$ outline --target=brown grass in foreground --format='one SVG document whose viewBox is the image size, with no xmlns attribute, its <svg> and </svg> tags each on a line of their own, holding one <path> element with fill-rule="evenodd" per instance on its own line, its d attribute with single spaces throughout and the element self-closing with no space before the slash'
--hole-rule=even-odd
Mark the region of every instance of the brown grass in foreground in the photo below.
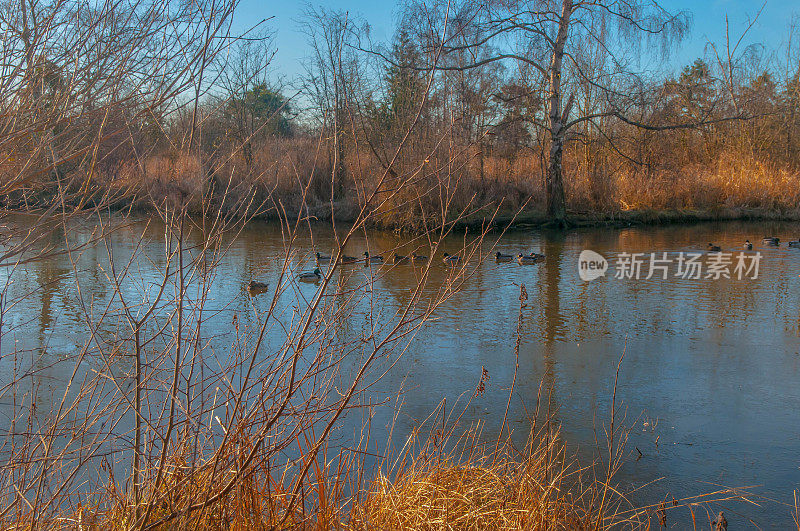
<svg viewBox="0 0 800 531">
<path fill-rule="evenodd" d="M 597 523 L 603 528 L 603 515 L 593 512 L 599 491 L 596 485 L 585 485 L 580 482 L 581 470 L 565 463 L 563 446 L 553 437 L 542 439 L 518 455 L 489 447 L 465 457 L 451 453 L 427 458 L 424 453 L 416 457 L 391 480 L 382 476 L 376 479 L 366 497 L 353 507 L 350 526 L 356 529 L 500 529 L 506 530 L 565 529 L 583 529 Z"/>
<path fill-rule="evenodd" d="M 581 469 L 565 456 L 564 446 L 555 433 L 532 438 L 526 449 L 519 451 L 506 447 L 477 443 L 480 431 L 470 429 L 450 451 L 443 451 L 441 439 L 436 436 L 415 450 L 407 450 L 416 446 L 411 439 L 393 466 L 393 480 L 380 472 L 361 493 L 343 497 L 341 487 L 353 479 L 346 477 L 354 468 L 344 467 L 315 474 L 316 484 L 309 483 L 304 496 L 290 513 L 286 513 L 287 490 L 283 490 L 279 472 L 260 466 L 242 479 L 230 493 L 200 510 L 175 518 L 168 524 L 155 525 L 152 529 L 233 530 L 246 529 L 480 529 L 524 530 L 549 529 L 605 529 L 621 522 L 611 514 L 623 501 L 617 495 L 614 502 L 606 504 L 605 515 L 597 509 L 603 488 L 599 482 L 583 483 L 589 469 Z M 141 528 L 148 529 L 176 507 L 185 507 L 187 502 L 204 498 L 199 493 L 216 491 L 217 487 L 202 467 L 192 473 L 184 466 L 174 465 L 156 497 L 162 501 L 150 509 L 150 516 Z M 71 516 L 52 523 L 53 527 L 86 530 L 131 528 L 129 501 L 114 491 L 106 495 L 111 507 L 100 504 L 80 508 Z M 139 511 L 143 514 L 149 509 L 143 506 Z"/>
<path fill-rule="evenodd" d="M 418 530 L 555 530 L 660 529 L 666 521 L 704 530 L 725 501 L 754 499 L 748 489 L 724 489 L 698 496 L 636 508 L 613 486 L 613 477 L 604 481 L 605 467 L 601 462 L 582 468 L 568 455 L 556 429 L 548 427 L 532 437 L 524 451 L 509 446 L 478 443 L 481 430 L 469 430 L 446 452 L 440 431 L 419 447 L 413 435 L 392 465 L 393 473 L 379 473 L 367 486 L 350 496 L 343 495 L 344 485 L 354 486 L 354 477 L 363 473 L 364 461 L 346 458 L 344 452 L 331 461 L 324 456 L 297 504 L 287 511 L 290 492 L 284 487 L 280 470 L 258 467 L 238 482 L 235 489 L 200 510 L 179 515 L 167 523 L 158 523 L 176 509 L 218 491 L 218 484 L 203 466 L 191 473 L 185 464 L 172 466 L 158 494 L 160 501 L 151 507 L 149 519 L 138 526 L 130 520 L 130 503 L 115 490 L 106 494 L 107 504 L 82 505 L 70 516 L 46 523 L 47 528 L 90 530 L 152 529 L 205 531 L 258 529 L 353 530 L 413 529 Z M 5 522 L 4 529 L 27 529 L 27 524 Z M 686 515 L 671 515 L 678 509 L 686 509 Z M 140 509 L 142 515 L 149 509 L 145 501 Z M 797 521 L 797 506 L 791 516 Z"/>
</svg>

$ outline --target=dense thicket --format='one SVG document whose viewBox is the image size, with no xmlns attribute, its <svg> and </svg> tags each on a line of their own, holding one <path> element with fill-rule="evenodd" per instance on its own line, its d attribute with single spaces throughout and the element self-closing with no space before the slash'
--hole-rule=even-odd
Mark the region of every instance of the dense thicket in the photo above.
<svg viewBox="0 0 800 531">
<path fill-rule="evenodd" d="M 40 54 L 26 54 L 25 32 L 7 32 L 4 45 L 19 64 L 5 78 L 13 96 L 3 102 L 2 178 L 7 206 L 46 204 L 53 196 L 53 182 L 70 183 L 96 197 L 117 197 L 116 204 L 146 206 L 170 197 L 200 204 L 200 196 L 211 195 L 217 208 L 233 212 L 245 201 L 262 207 L 262 213 L 306 211 L 317 217 L 353 218 L 362 208 L 379 210 L 379 218 L 389 225 L 414 228 L 438 223 L 443 202 L 449 202 L 451 214 L 498 207 L 505 217 L 521 210 L 562 219 L 566 211 L 608 213 L 626 210 L 743 208 L 794 209 L 797 203 L 800 134 L 800 49 L 791 23 L 782 50 L 769 50 L 732 35 L 729 42 L 711 43 L 706 55 L 674 73 L 665 53 L 688 33 L 689 17 L 648 3 L 617 2 L 619 8 L 567 0 L 441 4 L 433 0 L 402 3 L 394 38 L 387 44 L 369 42 L 369 28 L 348 13 L 310 8 L 301 24 L 310 44 L 303 77 L 277 86 L 266 72 L 272 56 L 270 39 L 249 39 L 219 60 L 200 84 L 187 72 L 169 68 L 169 61 L 145 67 L 145 55 L 125 57 L 140 77 L 123 79 L 74 61 L 76 51 L 88 65 L 91 57 L 117 57 L 87 37 L 71 50 L 49 46 Z M 412 183 L 391 202 L 365 204 L 377 183 L 406 182 Z M 200 106 L 185 105 L 189 78 Z M 163 80 L 173 74 L 181 91 Z"/>
</svg>

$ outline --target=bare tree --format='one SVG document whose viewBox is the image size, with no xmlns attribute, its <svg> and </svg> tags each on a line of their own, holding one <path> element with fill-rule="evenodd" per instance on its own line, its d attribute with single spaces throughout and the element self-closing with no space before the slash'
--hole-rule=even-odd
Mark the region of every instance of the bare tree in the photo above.
<svg viewBox="0 0 800 531">
<path fill-rule="evenodd" d="M 444 55 L 471 51 L 474 60 L 468 64 L 451 65 L 441 64 L 436 68 L 448 70 L 465 70 L 496 62 L 524 65 L 542 83 L 546 105 L 544 115 L 536 117 L 534 123 L 547 138 L 549 149 L 546 177 L 547 214 L 557 223 L 563 223 L 566 212 L 563 172 L 564 146 L 575 126 L 596 117 L 621 114 L 624 110 L 614 104 L 625 94 L 618 84 L 625 81 L 630 89 L 634 84 L 635 72 L 631 69 L 642 49 L 640 44 L 657 42 L 665 54 L 670 44 L 682 38 L 688 30 L 688 17 L 683 13 L 672 14 L 655 2 L 632 0 L 614 1 L 535 0 L 504 2 L 463 2 L 450 10 L 457 14 L 450 22 L 451 30 L 442 41 L 436 41 L 437 31 L 425 31 L 429 47 L 442 47 Z M 575 118 L 571 116 L 578 95 L 577 86 L 582 83 L 595 87 L 609 105 L 600 112 Z M 599 59 L 596 55 L 584 55 L 588 45 L 602 51 L 603 69 L 588 68 L 587 61 Z M 496 51 L 485 58 L 476 52 L 491 44 Z M 429 13 L 438 13 L 430 4 L 418 4 L 416 9 Z"/>
<path fill-rule="evenodd" d="M 46 234 L 55 214 L 67 214 L 122 202 L 128 193 L 127 186 L 115 182 L 123 167 L 158 146 L 158 142 L 144 142 L 145 138 L 163 137 L 169 121 L 191 101 L 191 96 L 208 90 L 208 81 L 202 81 L 202 73 L 231 42 L 229 28 L 236 0 L 211 0 L 190 3 L 147 0 L 104 1 L 98 2 L 22 0 L 0 4 L 0 48 L 5 56 L 0 70 L 0 150 L 6 157 L 0 168 L 0 194 L 6 207 L 39 210 L 43 222 L 34 225 L 36 234 Z"/>
<path fill-rule="evenodd" d="M 202 77 L 235 39 L 229 29 L 237 0 L 205 0 L 191 3 L 154 0 L 106 1 L 101 2 L 20 0 L 0 4 L 0 46 L 4 59 L 0 68 L 0 191 L 4 207 L 23 209 L 35 216 L 23 225 L 13 222 L 5 209 L 0 216 L 5 227 L 0 266 L 8 271 L 55 254 L 66 256 L 101 242 L 111 226 L 101 220 L 89 238 L 71 238 L 68 228 L 75 217 L 91 218 L 127 199 L 129 183 L 115 182 L 122 165 L 142 160 L 154 146 L 146 144 L 146 133 L 164 134 L 170 120 L 180 111 L 192 107 L 213 81 Z M 28 432 L 11 429 L 0 445 L 9 466 L 2 473 L 4 501 L 0 519 L 12 514 L 34 525 L 63 509 L 63 501 L 74 495 L 78 473 L 89 463 L 96 464 L 106 440 L 78 404 L 91 404 L 93 392 L 107 397 L 94 382 L 69 380 L 60 401 L 40 419 L 35 412 L 36 397 L 30 393 L 27 413 L 14 412 L 28 423 Z M 145 438 L 141 396 L 147 384 L 143 379 L 141 331 L 151 311 L 128 316 L 134 340 L 135 377 L 131 397 L 118 388 L 134 419 L 132 447 L 131 500 L 142 500 L 141 477 Z M 105 314 L 95 322 L 85 314 L 91 339 L 69 361 L 74 364 L 73 377 L 86 367 Z M 17 301 L 9 298 L 10 280 L 0 290 L 0 339 L 7 333 L 1 316 Z M 17 395 L 27 376 L 18 374 L 4 382 L 0 395 Z M 127 416 L 106 401 L 102 414 Z M 75 429 L 61 444 L 65 423 Z M 141 515 L 137 507 L 128 526 L 133 527 Z"/>
<path fill-rule="evenodd" d="M 302 90 L 313 103 L 313 118 L 317 120 L 326 137 L 330 162 L 334 177 L 331 193 L 331 201 L 338 199 L 344 189 L 344 181 L 347 171 L 345 162 L 347 131 L 352 131 L 353 120 L 349 112 L 353 110 L 352 104 L 358 81 L 357 61 L 354 56 L 352 46 L 348 45 L 357 29 L 356 23 L 348 12 L 308 6 L 300 22 L 302 30 L 306 35 L 312 52 L 305 65 L 306 74 L 302 82 Z"/>
</svg>

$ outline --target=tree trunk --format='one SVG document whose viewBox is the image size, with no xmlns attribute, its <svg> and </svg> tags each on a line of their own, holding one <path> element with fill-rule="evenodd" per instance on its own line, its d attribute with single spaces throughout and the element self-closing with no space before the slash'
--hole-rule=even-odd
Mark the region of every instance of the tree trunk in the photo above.
<svg viewBox="0 0 800 531">
<path fill-rule="evenodd" d="M 791 148 L 791 142 L 792 138 L 791 136 L 792 128 L 794 125 L 794 110 L 793 105 L 790 111 L 790 116 L 786 130 L 786 144 L 785 155 L 787 160 L 791 160 L 792 151 Z"/>
<path fill-rule="evenodd" d="M 563 169 L 562 165 L 563 149 L 563 138 L 552 134 L 551 138 L 550 159 L 548 169 L 546 183 L 547 205 L 547 213 L 554 221 L 561 222 L 564 220 L 566 212 L 565 203 L 565 196 L 563 184 Z"/>
<path fill-rule="evenodd" d="M 333 200 L 339 200 L 344 196 L 346 172 L 345 162 L 346 148 L 344 141 L 345 130 L 343 125 L 345 112 L 344 109 L 339 110 L 337 106 L 336 117 L 336 123 L 334 127 L 336 159 L 334 172 L 335 174 L 334 179 Z"/>
<path fill-rule="evenodd" d="M 562 116 L 561 103 L 561 78 L 563 57 L 572 11 L 572 0 L 563 0 L 557 35 L 555 40 L 550 68 L 550 100 L 549 104 L 550 148 L 550 157 L 546 179 L 547 213 L 555 222 L 563 223 L 566 214 L 562 159 L 565 136 L 565 130 L 564 123 L 570 106 L 568 103 L 566 111 Z"/>
<path fill-rule="evenodd" d="M 485 146 L 482 138 L 478 144 L 479 150 L 480 175 L 481 189 L 485 191 L 486 190 L 485 183 L 485 153 L 484 155 Z"/>
</svg>

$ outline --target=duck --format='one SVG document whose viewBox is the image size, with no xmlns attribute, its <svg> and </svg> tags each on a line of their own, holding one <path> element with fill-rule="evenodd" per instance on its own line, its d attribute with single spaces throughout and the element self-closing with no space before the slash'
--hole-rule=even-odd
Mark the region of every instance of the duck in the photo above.
<svg viewBox="0 0 800 531">
<path fill-rule="evenodd" d="M 532 264 L 540 262 L 544 260 L 544 255 L 537 255 L 534 253 L 528 255 L 524 255 L 520 253 L 517 257 L 517 261 L 521 264 Z"/>
<path fill-rule="evenodd" d="M 408 263 L 409 261 L 409 257 L 407 256 L 400 255 L 396 253 L 395 253 L 393 257 L 393 263 L 396 264 L 401 264 Z"/>
<path fill-rule="evenodd" d="M 707 247 L 708 251 L 711 252 L 719 252 L 721 251 L 721 247 L 717 245 L 713 245 L 712 243 L 709 243 Z"/>
<path fill-rule="evenodd" d="M 331 258 L 332 257 L 323 255 L 319 252 L 315 252 L 316 262 L 319 263 L 329 263 L 331 259 Z"/>
<path fill-rule="evenodd" d="M 744 248 L 747 250 L 752 250 L 753 246 L 751 242 L 748 240 L 746 240 L 744 244 Z"/>
<path fill-rule="evenodd" d="M 766 244 L 767 245 L 779 246 L 780 239 L 777 237 L 764 237 L 762 241 L 762 243 Z"/>
<path fill-rule="evenodd" d="M 251 292 L 261 292 L 265 291 L 269 289 L 269 284 L 253 280 L 252 279 L 248 285 L 248 290 Z"/>
<path fill-rule="evenodd" d="M 312 272 L 308 272 L 300 273 L 297 278 L 302 281 L 310 281 L 314 282 L 319 280 L 321 277 L 321 273 L 319 268 L 317 268 Z"/>
<path fill-rule="evenodd" d="M 448 254 L 450 253 L 445 252 L 443 255 L 443 259 L 444 263 L 449 264 L 455 264 L 460 262 L 461 258 L 459 256 L 453 255 Z"/>
<path fill-rule="evenodd" d="M 414 263 L 426 263 L 428 260 L 428 256 L 423 255 L 419 255 L 416 252 L 412 254 L 411 258 Z"/>
<path fill-rule="evenodd" d="M 365 250 L 364 255 L 364 260 L 366 264 L 375 263 L 383 263 L 384 261 L 383 257 L 379 255 L 375 256 L 370 256 L 369 252 Z"/>
<path fill-rule="evenodd" d="M 497 253 L 496 251 L 495 258 L 496 262 L 509 262 L 513 259 L 513 255 L 509 254 L 504 254 L 498 251 Z"/>
<path fill-rule="evenodd" d="M 341 260 L 342 263 L 346 264 L 350 264 L 355 263 L 359 261 L 359 259 L 355 257 L 346 255 L 342 255 Z"/>
<path fill-rule="evenodd" d="M 788 243 L 788 247 L 793 247 L 800 248 L 800 240 L 796 240 L 798 241 L 789 241 Z"/>
</svg>

